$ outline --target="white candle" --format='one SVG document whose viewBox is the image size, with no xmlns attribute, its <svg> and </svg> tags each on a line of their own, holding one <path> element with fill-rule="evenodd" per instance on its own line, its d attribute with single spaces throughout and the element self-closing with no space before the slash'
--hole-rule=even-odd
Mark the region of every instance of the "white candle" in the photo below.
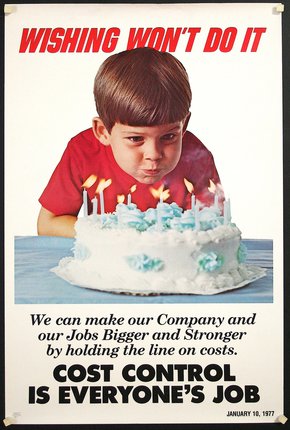
<svg viewBox="0 0 290 430">
<path fill-rule="evenodd" d="M 194 188 L 192 183 L 185 178 L 184 179 L 184 183 L 188 192 L 190 193 L 191 199 L 191 210 L 194 210 L 195 202 L 195 195 L 193 194 Z"/>
<path fill-rule="evenodd" d="M 92 201 L 93 205 L 93 220 L 96 221 L 97 219 L 97 213 L 98 205 L 98 201 L 96 197 L 97 196 L 95 196 Z"/>
<path fill-rule="evenodd" d="M 214 196 L 214 209 L 219 210 L 219 198 L 218 193 L 215 193 Z"/>
<path fill-rule="evenodd" d="M 130 188 L 127 198 L 127 205 L 130 205 L 132 202 L 132 198 L 131 193 L 135 192 L 137 187 L 138 186 L 134 185 Z"/>
<path fill-rule="evenodd" d="M 158 231 L 161 231 L 162 229 L 162 217 L 161 210 L 163 203 L 163 192 L 161 192 L 160 195 L 160 199 L 158 204 L 157 205 L 157 221 Z"/>
<path fill-rule="evenodd" d="M 230 199 L 224 201 L 224 224 L 226 225 L 230 223 L 231 221 L 231 214 Z"/>
<path fill-rule="evenodd" d="M 157 227 L 158 231 L 161 231 L 162 229 L 162 220 L 161 207 L 162 203 L 161 198 L 160 196 L 160 201 L 157 205 Z"/>
<path fill-rule="evenodd" d="M 228 203 L 226 199 L 224 202 L 224 225 L 227 225 L 228 223 Z"/>
<path fill-rule="evenodd" d="M 104 190 L 100 191 L 100 206 L 101 218 L 103 224 L 105 212 L 104 201 L 104 195 L 103 191 Z"/>
<path fill-rule="evenodd" d="M 200 207 L 199 201 L 197 201 L 194 208 L 195 224 L 195 230 L 199 230 L 200 229 L 199 212 L 199 205 Z"/>
<path fill-rule="evenodd" d="M 87 217 L 88 215 L 88 203 L 87 192 L 85 188 L 83 190 L 83 211 L 84 217 Z"/>
<path fill-rule="evenodd" d="M 231 221 L 231 217 L 232 219 L 231 214 L 231 208 L 230 199 L 228 199 L 228 208 L 229 220 L 229 224 Z"/>
<path fill-rule="evenodd" d="M 191 209 L 193 210 L 195 206 L 195 195 L 193 194 L 191 194 Z"/>
<path fill-rule="evenodd" d="M 124 203 L 118 203 L 116 207 L 117 218 L 118 222 L 118 226 L 121 227 L 123 225 L 122 220 L 122 215 L 123 211 L 125 208 L 126 207 Z"/>
</svg>

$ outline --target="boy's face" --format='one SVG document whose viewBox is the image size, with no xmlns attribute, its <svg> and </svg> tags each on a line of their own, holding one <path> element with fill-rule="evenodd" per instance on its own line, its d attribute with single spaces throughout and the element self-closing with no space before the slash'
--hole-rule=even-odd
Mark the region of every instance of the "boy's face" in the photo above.
<svg viewBox="0 0 290 430">
<path fill-rule="evenodd" d="M 139 182 L 146 184 L 152 184 L 158 181 L 175 168 L 180 158 L 182 146 L 182 138 L 185 131 L 185 121 L 181 121 L 170 124 L 151 126 L 132 126 L 119 123 L 115 123 L 110 133 L 104 128 L 97 130 L 96 118 L 94 125 L 95 134 L 102 143 L 111 146 L 114 157 L 119 166 L 127 173 L 133 177 Z"/>
</svg>

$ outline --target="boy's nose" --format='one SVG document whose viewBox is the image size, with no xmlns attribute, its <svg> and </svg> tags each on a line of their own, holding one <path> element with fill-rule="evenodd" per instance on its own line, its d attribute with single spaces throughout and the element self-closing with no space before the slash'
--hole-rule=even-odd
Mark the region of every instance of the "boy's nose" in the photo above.
<svg viewBox="0 0 290 430">
<path fill-rule="evenodd" d="M 162 158 L 162 148 L 159 142 L 153 141 L 149 141 L 151 142 L 147 142 L 147 143 L 144 154 L 145 159 L 156 161 Z"/>
</svg>

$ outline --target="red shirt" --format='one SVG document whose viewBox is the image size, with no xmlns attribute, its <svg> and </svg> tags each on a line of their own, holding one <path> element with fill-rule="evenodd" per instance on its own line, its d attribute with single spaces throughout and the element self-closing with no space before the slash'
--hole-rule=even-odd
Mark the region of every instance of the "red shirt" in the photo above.
<svg viewBox="0 0 290 430">
<path fill-rule="evenodd" d="M 214 195 L 208 190 L 210 178 L 215 184 L 220 182 L 212 155 L 202 143 L 191 132 L 186 132 L 184 136 L 181 157 L 176 167 L 160 181 L 152 185 L 142 184 L 121 169 L 115 160 L 110 146 L 105 146 L 98 141 L 91 128 L 82 132 L 70 140 L 62 157 L 39 200 L 42 206 L 56 215 L 78 215 L 83 202 L 83 190 L 82 185 L 89 176 L 93 174 L 97 175 L 97 181 L 88 190 L 89 214 L 92 209 L 91 201 L 94 197 L 98 183 L 101 178 L 112 179 L 112 184 L 104 190 L 105 212 L 114 212 L 117 202 L 117 195 L 125 194 L 126 199 L 130 189 L 136 183 L 137 189 L 132 195 L 132 201 L 143 211 L 150 207 L 156 207 L 157 201 L 150 192 L 151 186 L 157 189 L 164 183 L 164 189 L 170 189 L 170 197 L 165 201 L 168 203 L 175 202 L 184 209 L 189 209 L 191 204 L 190 195 L 184 184 L 184 177 L 193 184 L 195 197 L 208 207 L 213 203 Z M 221 195 L 221 202 L 224 197 Z"/>
</svg>

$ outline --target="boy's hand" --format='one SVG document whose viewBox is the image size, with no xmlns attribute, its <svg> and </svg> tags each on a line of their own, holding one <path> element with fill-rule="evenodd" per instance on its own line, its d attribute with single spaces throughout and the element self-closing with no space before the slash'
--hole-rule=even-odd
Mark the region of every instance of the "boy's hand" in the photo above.
<svg viewBox="0 0 290 430">
<path fill-rule="evenodd" d="M 77 219 L 77 216 L 67 215 L 57 216 L 43 207 L 41 207 L 38 218 L 37 227 L 39 236 L 40 235 L 53 236 L 74 237 L 75 235 L 74 225 Z"/>
</svg>

